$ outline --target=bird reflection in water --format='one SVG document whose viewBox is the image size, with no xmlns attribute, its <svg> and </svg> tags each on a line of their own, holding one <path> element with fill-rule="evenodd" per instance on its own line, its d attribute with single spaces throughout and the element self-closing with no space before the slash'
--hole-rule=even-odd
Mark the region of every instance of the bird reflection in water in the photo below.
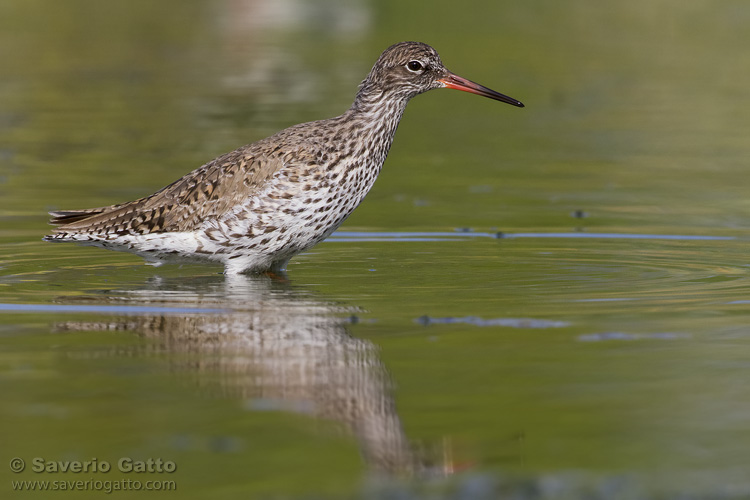
<svg viewBox="0 0 750 500">
<path fill-rule="evenodd" d="M 249 410 L 276 410 L 302 413 L 340 423 L 354 435 L 369 470 L 400 475 L 445 473 L 445 467 L 427 467 L 428 458 L 424 452 L 416 453 L 405 436 L 393 397 L 393 384 L 374 344 L 366 340 L 352 337 L 347 329 L 354 308 L 322 300 L 311 293 L 267 277 L 234 276 L 227 278 L 218 276 L 168 282 L 160 278 L 137 290 L 107 292 L 106 299 L 86 297 L 99 303 L 140 306 L 144 305 L 185 309 L 225 311 L 221 312 L 185 314 L 139 314 L 102 322 L 70 322 L 57 324 L 58 330 L 129 330 L 157 342 L 143 347 L 176 355 L 170 357 L 171 362 L 180 364 L 180 371 L 193 371 L 199 379 L 209 385 L 218 379 L 223 393 L 245 399 Z"/>
</svg>

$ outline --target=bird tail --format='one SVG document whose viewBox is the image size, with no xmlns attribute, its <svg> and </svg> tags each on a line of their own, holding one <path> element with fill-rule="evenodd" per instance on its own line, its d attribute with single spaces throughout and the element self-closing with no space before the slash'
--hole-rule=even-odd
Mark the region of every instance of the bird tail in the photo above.
<svg viewBox="0 0 750 500">
<path fill-rule="evenodd" d="M 91 218 L 102 214 L 112 207 L 101 207 L 97 208 L 76 210 L 65 210 L 48 212 L 51 217 L 49 223 L 57 227 L 52 230 L 53 234 L 44 236 L 43 240 L 53 242 L 76 241 L 81 238 L 74 237 L 78 231 L 72 228 L 66 227 L 70 225 L 85 226 L 79 223 L 86 221 Z"/>
<path fill-rule="evenodd" d="M 52 217 L 49 222 L 51 225 L 60 226 L 83 221 L 93 216 L 98 215 L 104 212 L 106 208 L 97 208 L 93 209 L 69 210 L 48 212 Z"/>
</svg>

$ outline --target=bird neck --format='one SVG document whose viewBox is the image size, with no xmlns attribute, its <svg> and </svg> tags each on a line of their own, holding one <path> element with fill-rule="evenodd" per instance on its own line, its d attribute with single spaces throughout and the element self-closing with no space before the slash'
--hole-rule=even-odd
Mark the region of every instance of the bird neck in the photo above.
<svg viewBox="0 0 750 500">
<path fill-rule="evenodd" d="M 377 83 L 373 77 L 369 76 L 360 84 L 357 94 L 350 109 L 362 112 L 384 113 L 384 110 L 403 112 L 411 96 L 390 90 L 385 89 L 383 85 Z"/>
<path fill-rule="evenodd" d="M 354 101 L 347 113 L 355 122 L 359 122 L 364 129 L 368 129 L 371 133 L 379 136 L 379 141 L 391 142 L 410 98 L 385 92 L 379 89 L 369 86 L 366 80 L 360 88 Z"/>
</svg>

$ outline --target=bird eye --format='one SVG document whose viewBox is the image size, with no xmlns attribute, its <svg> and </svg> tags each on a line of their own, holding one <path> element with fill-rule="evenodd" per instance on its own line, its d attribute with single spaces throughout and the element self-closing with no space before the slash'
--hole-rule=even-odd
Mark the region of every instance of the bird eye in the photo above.
<svg viewBox="0 0 750 500">
<path fill-rule="evenodd" d="M 407 62 L 407 69 L 413 72 L 421 72 L 424 68 L 423 64 L 420 61 L 414 60 Z"/>
</svg>

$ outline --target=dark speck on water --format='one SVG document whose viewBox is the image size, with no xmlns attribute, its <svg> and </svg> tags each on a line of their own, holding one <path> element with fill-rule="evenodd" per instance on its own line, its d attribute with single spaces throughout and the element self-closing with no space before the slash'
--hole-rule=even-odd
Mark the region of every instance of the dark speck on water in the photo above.
<svg viewBox="0 0 750 500">
<path fill-rule="evenodd" d="M 589 214 L 583 210 L 577 209 L 579 210 L 574 210 L 571 214 L 572 217 L 577 218 L 585 218 L 589 216 Z"/>
</svg>

